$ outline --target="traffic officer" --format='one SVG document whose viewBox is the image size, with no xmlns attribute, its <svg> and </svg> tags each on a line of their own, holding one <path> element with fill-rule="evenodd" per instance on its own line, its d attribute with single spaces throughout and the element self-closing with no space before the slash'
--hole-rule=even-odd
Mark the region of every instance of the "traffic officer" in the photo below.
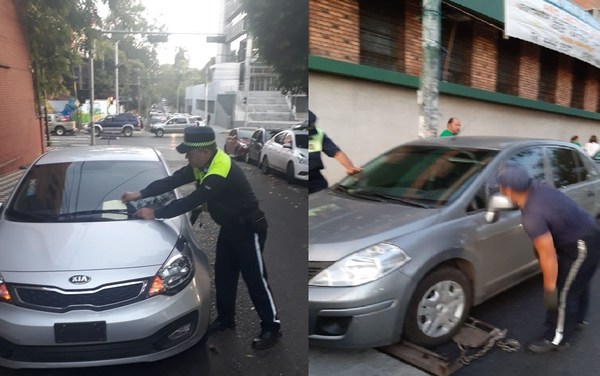
<svg viewBox="0 0 600 376">
<path fill-rule="evenodd" d="M 523 228 L 532 240 L 537 252 L 543 277 L 544 298 L 547 310 L 546 319 L 546 330 L 542 338 L 528 345 L 529 350 L 537 353 L 560 350 L 569 346 L 569 340 L 574 330 L 584 325 L 589 305 L 590 283 L 600 259 L 600 231 L 592 215 L 581 208 L 567 196 L 558 190 L 538 182 L 534 182 L 523 167 L 514 163 L 508 163 L 499 171 L 498 180 L 501 192 L 520 208 Z"/>
<path fill-rule="evenodd" d="M 240 271 L 246 284 L 251 298 L 261 321 L 261 332 L 252 342 L 252 348 L 265 349 L 275 345 L 281 335 L 280 324 L 272 293 L 267 280 L 267 274 L 262 255 L 267 233 L 267 222 L 250 185 L 243 172 L 237 164 L 233 163 L 228 155 L 216 147 L 214 129 L 207 127 L 187 127 L 184 131 L 184 142 L 177 146 L 178 153 L 185 153 L 189 163 L 169 176 L 151 183 L 139 192 L 124 192 L 121 198 L 124 203 L 142 198 L 156 196 L 191 182 L 196 182 L 196 189 L 186 197 L 174 201 L 163 207 L 154 210 L 150 208 L 141 208 L 136 212 L 137 216 L 146 219 L 174 217 L 190 211 L 205 203 L 212 218 L 220 227 L 216 248 L 215 274 L 217 317 L 209 326 L 209 332 L 235 329 L 235 301 Z"/>
<path fill-rule="evenodd" d="M 309 119 L 308 123 L 309 139 L 309 194 L 322 190 L 328 187 L 328 183 L 321 172 L 324 167 L 321 157 L 321 152 L 324 152 L 326 155 L 335 159 L 346 169 L 346 173 L 349 175 L 362 171 L 359 167 L 354 166 L 346 154 L 320 129 L 316 127 L 316 122 L 317 118 L 315 114 L 309 110 Z"/>
</svg>

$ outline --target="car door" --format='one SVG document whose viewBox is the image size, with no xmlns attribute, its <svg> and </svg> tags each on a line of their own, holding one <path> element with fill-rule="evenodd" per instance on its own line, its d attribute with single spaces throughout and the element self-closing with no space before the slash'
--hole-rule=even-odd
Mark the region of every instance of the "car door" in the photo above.
<svg viewBox="0 0 600 376">
<path fill-rule="evenodd" d="M 257 160 L 263 145 L 264 145 L 264 129 L 257 129 L 252 135 L 250 141 L 248 152 L 250 159 Z"/>
<path fill-rule="evenodd" d="M 476 269 L 484 291 L 486 295 L 493 294 L 528 277 L 539 270 L 535 250 L 521 223 L 521 212 L 516 207 L 515 210 L 500 212 L 497 221 L 493 223 L 488 223 L 483 220 L 483 212 L 476 231 L 476 249 L 479 260 L 479 264 Z M 529 147 L 512 154 L 505 159 L 521 164 L 536 181 L 546 181 L 544 151 L 542 147 Z M 498 191 L 495 179 L 498 171 L 493 171 L 487 182 L 490 191 Z"/>
<path fill-rule="evenodd" d="M 274 148 L 272 153 L 273 157 L 271 164 L 279 170 L 285 170 L 286 161 L 287 155 L 291 149 L 287 149 L 283 146 L 292 136 L 289 131 L 284 131 L 277 135 L 274 140 Z"/>
<path fill-rule="evenodd" d="M 581 153 L 574 149 L 556 146 L 547 147 L 547 155 L 551 172 L 551 177 L 554 187 L 560 189 L 583 208 L 595 216 L 597 213 L 596 202 L 597 200 L 596 195 L 599 189 L 597 176 L 589 169 L 584 160 Z"/>
<path fill-rule="evenodd" d="M 171 118 L 165 123 L 164 128 L 165 133 L 176 133 L 177 131 L 177 126 L 176 122 L 177 118 Z"/>
<path fill-rule="evenodd" d="M 225 142 L 224 150 L 227 154 L 232 155 L 235 151 L 235 144 L 237 140 L 237 136 L 238 130 L 235 128 L 228 133 Z"/>
</svg>

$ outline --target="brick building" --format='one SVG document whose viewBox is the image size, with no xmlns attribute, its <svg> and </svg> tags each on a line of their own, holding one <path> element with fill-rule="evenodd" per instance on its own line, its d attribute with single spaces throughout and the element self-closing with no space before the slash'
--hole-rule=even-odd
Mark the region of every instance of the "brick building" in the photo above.
<svg viewBox="0 0 600 376">
<path fill-rule="evenodd" d="M 552 50 L 514 38 L 504 38 L 504 10 L 502 1 L 444 0 L 442 4 L 441 24 L 440 115 L 438 134 L 442 131 L 448 118 L 454 116 L 462 118 L 462 135 L 511 135 L 527 137 L 540 137 L 568 140 L 571 135 L 578 134 L 583 142 L 592 134 L 600 134 L 600 68 Z M 421 23 L 421 0 L 397 0 L 309 0 L 309 106 L 318 115 L 320 125 L 349 155 L 355 163 L 361 164 L 393 146 L 417 137 L 420 107 L 416 101 L 422 62 Z M 330 160 L 326 160 L 326 175 L 335 180 L 343 175 L 343 171 Z M 592 9 L 598 5 L 598 0 L 586 2 L 584 9 Z"/>
<path fill-rule="evenodd" d="M 29 164 L 44 151 L 44 138 L 40 121 L 36 116 L 33 83 L 30 58 L 24 28 L 19 19 L 17 6 L 19 2 L 15 0 L 0 1 L 0 113 L 2 117 L 0 124 L 0 175 L 16 170 L 21 166 Z"/>
</svg>

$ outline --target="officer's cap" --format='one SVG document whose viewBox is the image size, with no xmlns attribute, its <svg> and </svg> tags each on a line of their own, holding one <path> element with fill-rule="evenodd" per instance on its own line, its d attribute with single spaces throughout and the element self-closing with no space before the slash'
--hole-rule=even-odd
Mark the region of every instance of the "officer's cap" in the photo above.
<svg viewBox="0 0 600 376">
<path fill-rule="evenodd" d="M 195 148 L 200 148 L 209 146 L 215 144 L 215 135 L 214 131 L 212 127 L 206 126 L 192 126 L 184 129 L 184 139 L 183 143 L 179 144 L 176 149 L 178 152 L 183 154 Z"/>
</svg>

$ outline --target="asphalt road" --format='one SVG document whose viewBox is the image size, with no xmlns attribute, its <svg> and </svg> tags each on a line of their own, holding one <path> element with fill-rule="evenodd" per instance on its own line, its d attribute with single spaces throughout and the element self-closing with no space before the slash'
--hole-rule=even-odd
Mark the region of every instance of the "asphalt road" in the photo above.
<svg viewBox="0 0 600 376">
<path fill-rule="evenodd" d="M 260 330 L 259 321 L 241 278 L 238 290 L 236 330 L 211 335 L 205 344 L 199 344 L 181 354 L 158 362 L 82 369 L 12 370 L 0 367 L 0 376 L 29 375 L 41 376 L 160 375 L 174 376 L 197 375 L 229 375 L 292 376 L 308 374 L 307 310 L 307 191 L 306 184 L 287 184 L 283 176 L 263 175 L 256 166 L 251 166 L 241 162 L 236 162 L 243 168 L 257 196 L 270 224 L 264 255 L 269 280 L 279 312 L 283 334 L 279 344 L 269 350 L 259 351 L 251 348 L 250 343 Z M 173 150 L 182 140 L 182 135 L 166 135 L 160 139 L 146 132 L 136 133 L 131 138 L 97 139 L 98 144 L 155 146 L 163 155 L 172 171 L 187 163 L 184 157 Z M 201 228 L 195 227 L 197 238 L 213 264 L 218 228 L 206 213 L 199 217 L 203 224 Z M 74 136 L 52 137 L 52 147 L 72 147 L 89 144 L 89 135 L 79 134 Z M 212 315 L 216 317 L 214 306 L 214 281 L 211 285 Z M 217 135 L 217 143 L 222 148 L 225 136 L 220 131 Z M 193 189 L 192 185 L 180 188 L 183 195 Z"/>
</svg>

